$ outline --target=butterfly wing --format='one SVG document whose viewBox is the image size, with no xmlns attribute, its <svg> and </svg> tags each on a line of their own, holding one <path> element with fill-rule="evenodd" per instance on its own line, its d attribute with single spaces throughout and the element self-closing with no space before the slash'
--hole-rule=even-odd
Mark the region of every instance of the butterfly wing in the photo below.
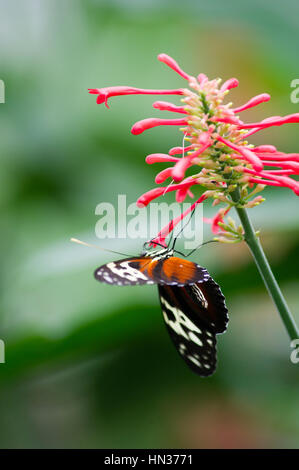
<svg viewBox="0 0 299 470">
<path fill-rule="evenodd" d="M 94 273 L 95 278 L 99 281 L 109 284 L 121 286 L 130 285 L 137 285 L 154 284 L 154 281 L 147 269 L 149 267 L 152 260 L 148 257 L 137 257 L 135 258 L 128 258 L 108 263 L 96 269 Z"/>
<path fill-rule="evenodd" d="M 225 331 L 228 320 L 227 309 L 225 305 L 225 299 L 219 287 L 212 278 L 205 282 L 182 287 L 162 285 L 158 285 L 161 306 L 163 315 L 167 329 L 174 344 L 177 350 L 186 363 L 193 371 L 201 376 L 209 376 L 215 371 L 217 362 L 216 353 L 216 334 Z"/>
<path fill-rule="evenodd" d="M 143 256 L 145 257 L 128 258 L 108 263 L 98 268 L 94 274 L 96 279 L 102 282 L 115 285 L 135 285 L 154 284 L 183 286 L 187 284 L 193 284 L 196 282 L 206 282 L 210 277 L 206 269 L 190 261 L 175 257 L 157 257 Z"/>
<path fill-rule="evenodd" d="M 172 256 L 165 259 L 153 260 L 156 263 L 152 270 L 152 276 L 156 283 L 162 285 L 173 285 L 181 287 L 185 286 L 187 284 L 201 283 L 207 281 L 210 277 L 208 271 L 204 268 L 195 263 L 188 260 Z"/>
</svg>

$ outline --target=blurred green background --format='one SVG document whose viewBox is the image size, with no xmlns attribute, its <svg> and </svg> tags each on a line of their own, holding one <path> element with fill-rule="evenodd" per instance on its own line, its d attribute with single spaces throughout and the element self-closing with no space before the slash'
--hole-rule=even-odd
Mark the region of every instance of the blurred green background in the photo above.
<svg viewBox="0 0 299 470">
<path fill-rule="evenodd" d="M 155 287 L 120 288 L 101 285 L 93 280 L 93 270 L 102 263 L 115 259 L 111 254 L 70 244 L 69 238 L 73 236 L 119 251 L 138 253 L 141 243 L 135 240 L 97 240 L 93 231 L 96 223 L 95 206 L 102 201 L 116 203 L 117 194 L 126 194 L 129 203 L 154 185 L 154 173 L 164 166 L 146 166 L 143 159 L 148 153 L 163 152 L 181 143 L 181 136 L 176 129 L 155 129 L 136 137 L 130 135 L 130 127 L 136 120 L 160 114 L 151 108 L 154 97 L 124 97 L 111 100 L 111 110 L 95 104 L 95 95 L 87 95 L 87 88 L 114 85 L 129 85 L 147 88 L 182 87 L 183 80 L 155 59 L 159 52 L 169 53 L 192 75 L 203 71 L 210 77 L 239 77 L 240 86 L 229 95 L 238 105 L 254 95 L 269 91 L 272 101 L 246 114 L 248 120 L 299 112 L 299 106 L 290 102 L 290 82 L 298 76 L 298 51 L 299 3 L 291 0 L 266 2 L 178 1 L 52 0 L 0 1 L 0 77 L 6 85 L 6 103 L 0 105 L 1 203 L 1 292 L 0 336 L 6 343 L 6 364 L 0 364 L 0 448 L 7 448 L 107 448 L 171 448 L 299 447 L 299 365 L 291 365 L 289 339 L 260 279 L 246 246 L 205 246 L 192 258 L 208 268 L 225 293 L 230 313 L 229 331 L 218 339 L 219 362 L 216 375 L 203 380 L 190 372 L 174 350 L 163 324 Z M 262 242 L 291 308 L 299 322 L 298 257 L 298 201 L 289 189 L 267 189 L 264 193 L 268 201 L 250 212 L 256 227 L 262 230 Z M 251 142 L 273 144 L 284 151 L 299 152 L 298 126 L 291 125 L 262 132 Z M 205 208 L 205 216 L 213 213 Z"/>
</svg>

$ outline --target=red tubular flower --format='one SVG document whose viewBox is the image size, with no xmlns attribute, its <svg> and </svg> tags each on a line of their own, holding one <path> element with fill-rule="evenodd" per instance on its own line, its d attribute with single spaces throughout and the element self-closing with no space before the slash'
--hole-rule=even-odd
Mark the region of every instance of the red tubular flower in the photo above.
<svg viewBox="0 0 299 470">
<path fill-rule="evenodd" d="M 246 124 L 238 118 L 239 113 L 270 100 L 270 95 L 266 93 L 259 94 L 240 106 L 234 108 L 224 102 L 229 91 L 239 85 L 237 78 L 231 78 L 220 85 L 221 79 L 209 80 L 205 74 L 201 73 L 196 78 L 183 71 L 176 61 L 166 54 L 160 54 L 157 58 L 189 82 L 189 88 L 157 90 L 118 86 L 96 89 L 89 89 L 89 93 L 97 95 L 97 103 L 104 103 L 108 107 L 107 100 L 113 96 L 139 94 L 150 95 L 180 95 L 182 105 L 178 105 L 163 101 L 155 101 L 153 107 L 160 111 L 175 112 L 186 115 L 181 119 L 148 118 L 134 124 L 131 131 L 136 136 L 148 129 L 163 125 L 180 126 L 188 145 L 171 147 L 168 154 L 155 153 L 147 156 L 145 161 L 149 164 L 170 162 L 174 165 L 161 170 L 155 178 L 157 184 L 163 183 L 168 177 L 179 183 L 153 189 L 142 195 L 136 204 L 144 206 L 154 199 L 171 191 L 176 191 L 176 201 L 181 202 L 188 196 L 193 197 L 190 188 L 197 183 L 207 190 L 201 202 L 208 197 L 213 198 L 214 204 L 225 203 L 226 207 L 219 210 L 211 222 L 214 233 L 219 232 L 219 223 L 223 221 L 229 210 L 236 204 L 233 194 L 237 186 L 246 197 L 238 202 L 239 206 L 251 208 L 265 200 L 255 194 L 266 186 L 287 187 L 299 196 L 299 183 L 291 177 L 299 174 L 299 153 L 282 153 L 272 145 L 262 145 L 254 146 L 248 143 L 247 139 L 256 133 L 269 127 L 292 123 L 299 123 L 299 113 L 283 116 L 273 116 L 256 123 Z M 169 226 L 170 230 L 158 233 L 158 238 L 162 243 L 175 225 L 176 219 Z M 223 225 L 221 236 L 227 230 L 231 241 L 234 232 L 233 225 Z M 192 177 L 185 178 L 185 171 L 192 166 L 199 169 Z M 240 241 L 242 237 L 236 228 L 236 240 Z M 254 194 L 254 200 L 250 199 Z"/>
<path fill-rule="evenodd" d="M 188 190 L 192 185 L 197 184 L 197 183 L 196 179 L 188 178 L 186 180 L 181 183 L 166 187 L 161 187 L 155 188 L 145 193 L 141 196 L 139 198 L 137 201 L 137 205 L 138 207 L 142 207 L 146 206 L 154 199 L 169 192 L 178 190 L 183 189 Z"/>
<path fill-rule="evenodd" d="M 285 176 L 275 175 L 272 171 L 271 173 L 271 179 L 278 182 L 280 187 L 287 187 L 293 190 L 296 195 L 299 195 L 299 182 L 296 181 L 291 178 Z M 261 174 L 262 177 L 266 177 L 267 176 L 264 171 Z"/>
<path fill-rule="evenodd" d="M 262 161 L 266 160 L 270 158 L 271 160 L 275 160 L 283 162 L 284 161 L 290 161 L 299 162 L 299 154 L 292 153 L 290 154 L 286 154 L 278 152 L 274 153 L 257 153 L 257 154 Z"/>
<path fill-rule="evenodd" d="M 249 183 L 265 185 L 274 186 L 281 186 L 278 182 L 271 180 L 264 180 L 260 178 L 249 177 L 247 180 Z"/>
<path fill-rule="evenodd" d="M 223 92 L 224 92 L 233 88 L 237 87 L 239 85 L 239 81 L 237 80 L 238 79 L 232 78 L 228 80 L 221 86 L 220 91 Z"/>
<path fill-rule="evenodd" d="M 186 170 L 192 165 L 192 158 L 194 157 L 184 157 L 179 160 L 172 169 L 172 177 L 176 182 L 180 181 L 184 178 Z"/>
<path fill-rule="evenodd" d="M 263 163 L 268 166 L 279 166 L 284 169 L 288 169 L 292 171 L 293 173 L 298 175 L 299 173 L 299 164 L 298 162 L 286 161 L 264 161 Z"/>
<path fill-rule="evenodd" d="M 205 74 L 201 73 L 197 76 L 197 81 L 198 81 L 200 85 L 204 85 L 207 81 L 208 83 L 208 78 Z"/>
<path fill-rule="evenodd" d="M 211 224 L 211 229 L 214 234 L 218 234 L 220 232 L 221 228 L 219 227 L 219 223 L 223 223 L 224 221 L 224 217 L 226 216 L 230 209 L 230 207 L 226 209 L 220 209 L 214 217 L 210 219 L 205 218 L 205 222 Z"/>
<path fill-rule="evenodd" d="M 271 96 L 269 94 L 265 93 L 263 93 L 252 98 L 246 103 L 243 105 L 234 109 L 234 113 L 236 113 L 241 112 L 245 110 L 256 106 L 261 103 L 269 101 L 271 98 Z"/>
<path fill-rule="evenodd" d="M 187 120 L 185 119 L 165 119 L 153 118 L 149 118 L 137 122 L 132 126 L 131 131 L 132 135 L 137 135 L 142 133 L 146 130 L 155 127 L 163 125 L 174 125 L 183 126 L 187 125 Z"/>
<path fill-rule="evenodd" d="M 133 87 L 123 86 L 114 86 L 112 87 L 107 87 L 98 89 L 88 89 L 89 93 L 98 95 L 97 100 L 97 104 L 105 103 L 105 107 L 109 108 L 108 103 L 108 98 L 115 96 L 128 95 L 136 94 L 151 95 L 183 95 L 183 89 L 163 90 L 158 90 L 142 89 Z"/>
<path fill-rule="evenodd" d="M 185 79 L 189 81 L 193 78 L 182 70 L 179 66 L 175 60 L 166 54 L 159 54 L 158 56 L 158 60 L 164 63 L 174 70 L 175 71 L 181 76 Z"/>
<path fill-rule="evenodd" d="M 155 178 L 155 182 L 158 184 L 162 183 L 168 178 L 172 176 L 172 173 L 173 169 L 174 168 L 171 167 L 167 168 L 158 173 Z"/>
<path fill-rule="evenodd" d="M 210 119 L 215 122 L 231 124 L 238 125 L 243 124 L 242 120 L 241 122 L 237 117 L 217 117 Z"/>
<path fill-rule="evenodd" d="M 244 135 L 240 136 L 236 139 L 236 142 L 243 141 L 241 140 L 246 140 L 252 135 L 260 131 L 262 129 L 258 128 L 253 128 L 252 130 L 248 132 Z"/>
<path fill-rule="evenodd" d="M 153 107 L 156 109 L 174 112 L 185 114 L 187 114 L 187 112 L 184 108 L 184 106 L 176 106 L 171 103 L 163 101 L 157 101 L 153 103 Z"/>
<path fill-rule="evenodd" d="M 195 146 L 191 145 L 184 148 L 185 147 L 174 147 L 169 150 L 169 155 L 172 155 L 181 154 L 192 149 Z"/>
<path fill-rule="evenodd" d="M 250 150 L 241 146 L 236 145 L 232 143 L 218 135 L 217 140 L 223 143 L 237 152 L 243 156 L 248 162 L 252 164 L 253 168 L 258 171 L 263 169 L 263 164 L 262 162 L 257 155 Z"/>
<path fill-rule="evenodd" d="M 201 140 L 206 140 L 206 143 L 198 150 L 187 156 L 180 159 L 179 160 L 175 165 L 173 169 L 172 176 L 174 180 L 175 181 L 179 181 L 183 179 L 185 175 L 186 170 L 192 165 L 194 159 L 198 157 L 210 146 L 210 140 L 208 136 L 208 141 L 205 137 Z"/>
<path fill-rule="evenodd" d="M 145 160 L 147 164 L 151 164 L 161 162 L 176 162 L 180 160 L 181 159 L 165 154 L 161 154 L 157 153 L 155 154 L 151 154 L 147 156 Z"/>
<path fill-rule="evenodd" d="M 277 152 L 277 150 L 275 146 L 271 145 L 260 145 L 262 146 L 258 146 L 253 149 L 254 152 L 258 152 L 262 153 L 266 152 L 267 153 L 272 153 Z"/>
<path fill-rule="evenodd" d="M 283 174 L 294 174 L 294 173 L 291 169 L 277 170 L 266 170 L 262 172 L 257 172 L 248 168 L 242 168 L 242 171 L 240 168 L 240 171 L 254 175 L 258 176 L 262 176 L 268 178 L 272 178 L 276 175 Z"/>
<path fill-rule="evenodd" d="M 287 187 L 293 190 L 296 195 L 299 195 L 299 182 L 296 181 L 288 177 L 279 175 L 273 170 L 267 171 L 257 172 L 248 168 L 244 168 L 243 171 L 252 175 L 259 177 L 264 178 L 261 184 L 268 185 L 273 185 L 273 182 L 277 184 L 274 184 L 274 185 L 283 187 Z M 257 182 L 251 178 L 248 179 L 252 182 Z M 269 180 L 265 179 L 265 178 L 269 178 Z"/>
<path fill-rule="evenodd" d="M 263 129 L 274 126 L 278 126 L 283 125 L 289 123 L 299 123 L 299 113 L 295 113 L 295 114 L 288 115 L 284 117 L 278 116 L 268 118 L 258 123 L 243 124 L 238 126 L 241 129 L 245 129 L 256 128 Z"/>
<path fill-rule="evenodd" d="M 178 189 L 176 192 L 175 199 L 177 203 L 181 203 L 184 202 L 187 196 L 191 194 L 189 194 L 190 189 L 188 188 L 181 188 L 183 189 Z"/>
<path fill-rule="evenodd" d="M 282 175 L 295 174 L 295 172 L 293 170 L 289 169 L 283 169 L 279 170 L 267 170 L 267 173 L 272 174 L 278 174 Z"/>
</svg>

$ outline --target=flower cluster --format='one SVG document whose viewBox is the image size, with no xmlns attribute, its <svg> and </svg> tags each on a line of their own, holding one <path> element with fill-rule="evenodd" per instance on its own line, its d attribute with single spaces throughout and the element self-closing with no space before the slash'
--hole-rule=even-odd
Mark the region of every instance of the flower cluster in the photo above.
<svg viewBox="0 0 299 470">
<path fill-rule="evenodd" d="M 89 93 L 97 94 L 97 104 L 104 103 L 108 107 L 108 98 L 115 96 L 137 94 L 170 95 L 180 95 L 182 104 L 178 106 L 166 101 L 157 101 L 152 104 L 155 109 L 178 113 L 181 117 L 173 119 L 149 118 L 135 123 L 130 131 L 136 135 L 156 126 L 167 125 L 178 126 L 183 133 L 183 146 L 171 148 L 167 154 L 156 153 L 146 156 L 147 164 L 167 163 L 172 165 L 159 172 L 155 180 L 157 184 L 171 182 L 166 186 L 159 186 L 143 194 L 137 201 L 138 206 L 146 206 L 154 199 L 171 191 L 176 191 L 176 202 L 183 202 L 187 196 L 193 197 L 191 187 L 198 184 L 205 190 L 201 197 L 177 220 L 173 221 L 158 234 L 154 241 L 165 245 L 165 239 L 176 224 L 201 202 L 212 197 L 214 206 L 221 203 L 225 204 L 212 219 L 206 219 L 212 226 L 212 231 L 217 234 L 220 241 L 236 242 L 243 239 L 243 229 L 236 226 L 232 219 L 228 218 L 228 223 L 224 223 L 224 218 L 232 207 L 252 208 L 265 200 L 258 194 L 266 185 L 288 187 L 299 196 L 299 182 L 290 176 L 299 174 L 299 154 L 291 153 L 287 154 L 279 151 L 272 145 L 263 145 L 255 146 L 248 143 L 248 138 L 263 129 L 274 126 L 299 122 L 299 114 L 270 117 L 255 123 L 245 123 L 240 119 L 239 114 L 270 99 L 270 95 L 265 93 L 256 96 L 241 106 L 233 108 L 231 103 L 223 103 L 230 90 L 238 86 L 238 79 L 232 78 L 221 84 L 221 79 L 209 80 L 207 76 L 201 73 L 196 78 L 184 72 L 172 58 L 165 54 L 159 54 L 158 59 L 174 70 L 188 82 L 189 88 L 157 90 L 142 89 L 124 86 L 118 86 L 96 89 L 89 89 Z M 186 171 L 191 167 L 196 167 L 196 172 L 190 176 L 186 176 Z"/>
</svg>

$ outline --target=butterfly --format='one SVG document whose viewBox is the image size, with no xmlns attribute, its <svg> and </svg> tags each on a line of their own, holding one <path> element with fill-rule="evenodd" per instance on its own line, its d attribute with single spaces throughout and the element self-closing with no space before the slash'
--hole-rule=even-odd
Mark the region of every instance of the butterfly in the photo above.
<svg viewBox="0 0 299 470">
<path fill-rule="evenodd" d="M 159 250 L 148 250 L 138 257 L 131 257 L 108 263 L 96 269 L 94 275 L 98 281 L 113 285 L 122 286 L 148 285 L 157 284 L 162 313 L 169 334 L 178 352 L 190 369 L 200 376 L 204 377 L 212 375 L 216 368 L 217 359 L 216 354 L 216 335 L 225 332 L 228 321 L 228 312 L 225 302 L 225 298 L 219 286 L 212 278 L 205 268 L 189 260 L 174 256 L 174 249 L 164 248 Z"/>
</svg>

